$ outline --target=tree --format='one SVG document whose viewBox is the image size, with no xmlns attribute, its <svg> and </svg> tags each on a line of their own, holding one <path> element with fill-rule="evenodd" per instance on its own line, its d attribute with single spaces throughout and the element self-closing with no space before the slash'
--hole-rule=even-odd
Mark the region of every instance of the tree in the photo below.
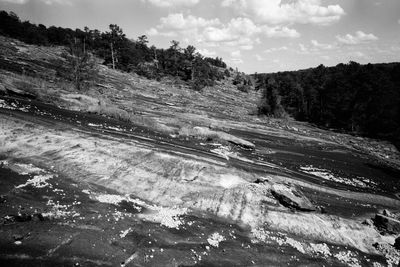
<svg viewBox="0 0 400 267">
<path fill-rule="evenodd" d="M 138 41 L 137 41 L 139 45 L 145 47 L 143 46 L 147 47 L 147 43 L 149 42 L 147 37 L 146 35 L 142 35 L 138 37 Z"/>
<path fill-rule="evenodd" d="M 280 97 L 278 93 L 278 85 L 274 78 L 266 78 L 268 79 L 265 83 L 265 87 L 262 89 L 264 90 L 262 96 L 261 102 L 258 108 L 258 113 L 260 114 L 271 115 L 276 117 L 280 117 L 283 115 L 284 111 L 280 103 Z"/>
<path fill-rule="evenodd" d="M 195 54 L 196 49 L 194 46 L 190 45 L 184 50 L 184 52 L 186 61 L 185 64 L 187 69 L 189 69 L 190 73 L 190 78 L 193 82 L 194 78 L 195 70 L 194 66 Z"/>
<path fill-rule="evenodd" d="M 118 59 L 120 55 L 120 50 L 126 40 L 125 34 L 124 34 L 122 30 L 118 25 L 114 24 L 110 24 L 109 27 L 110 31 L 105 34 L 110 46 L 111 56 L 112 66 L 114 70 L 119 61 Z"/>
<path fill-rule="evenodd" d="M 67 78 L 73 82 L 77 90 L 81 90 L 89 85 L 95 81 L 97 74 L 97 70 L 95 61 L 92 55 L 84 49 L 84 45 L 82 43 L 75 39 L 70 45 L 68 52 L 63 54 L 63 56 L 66 60 L 67 64 Z"/>
</svg>

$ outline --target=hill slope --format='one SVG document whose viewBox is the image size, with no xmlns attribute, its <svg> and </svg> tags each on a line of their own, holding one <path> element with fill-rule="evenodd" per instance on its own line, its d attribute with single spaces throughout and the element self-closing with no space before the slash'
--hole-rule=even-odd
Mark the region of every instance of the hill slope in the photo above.
<svg viewBox="0 0 400 267">
<path fill-rule="evenodd" d="M 38 47 L 0 36 L 0 126 L 1 219 L 5 230 L 0 232 L 0 260 L 10 265 L 37 264 L 48 265 L 61 264 L 142 266 L 159 265 L 284 265 L 367 265 L 372 263 L 395 264 L 399 257 L 392 244 L 396 235 L 383 236 L 373 224 L 361 224 L 380 210 L 389 209 L 385 214 L 395 222 L 400 201 L 398 197 L 399 152 L 388 143 L 325 131 L 303 123 L 252 116 L 260 96 L 253 92 L 247 94 L 236 90 L 229 79 L 199 92 L 193 91 L 177 80 L 165 79 L 158 82 L 98 65 L 99 75 L 95 84 L 86 91 L 76 91 L 71 84 L 60 78 L 59 72 L 64 70 L 61 47 Z"/>
</svg>

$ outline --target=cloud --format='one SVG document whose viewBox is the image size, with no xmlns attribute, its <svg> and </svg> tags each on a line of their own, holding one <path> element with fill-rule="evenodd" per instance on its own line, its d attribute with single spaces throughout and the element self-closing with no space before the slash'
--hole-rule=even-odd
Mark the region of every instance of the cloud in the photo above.
<svg viewBox="0 0 400 267">
<path fill-rule="evenodd" d="M 184 17 L 182 13 L 177 13 L 173 14 L 170 14 L 166 17 L 161 18 L 160 20 L 161 24 L 157 27 L 160 29 L 184 30 L 194 29 L 204 27 L 221 24 L 220 23 L 218 19 L 207 20 L 203 18 L 190 15 L 186 17 Z"/>
<path fill-rule="evenodd" d="M 361 58 L 365 59 L 368 58 L 367 55 L 362 52 L 358 51 L 353 51 L 355 52 L 352 52 L 348 54 L 350 56 L 348 57 L 357 58 Z"/>
<path fill-rule="evenodd" d="M 200 17 L 196 17 L 191 15 L 185 16 L 181 13 L 176 13 L 170 14 L 168 16 L 160 18 L 160 23 L 156 26 L 151 28 L 146 32 L 149 36 L 180 37 L 188 42 L 201 42 L 202 38 L 201 33 L 205 27 L 209 27 L 215 25 L 219 25 L 220 23 L 219 19 L 214 19 L 208 20 Z"/>
<path fill-rule="evenodd" d="M 336 38 L 340 43 L 348 45 L 357 45 L 357 44 L 369 42 L 378 40 L 378 37 L 377 37 L 371 33 L 369 34 L 367 34 L 361 31 L 358 31 L 354 34 L 356 35 L 347 34 L 343 36 L 337 35 Z"/>
<path fill-rule="evenodd" d="M 321 55 L 320 58 L 322 58 L 324 60 L 328 61 L 332 59 L 330 56 L 326 55 Z"/>
<path fill-rule="evenodd" d="M 231 57 L 236 58 L 240 58 L 241 56 L 241 51 L 239 50 L 237 50 L 230 53 Z"/>
<path fill-rule="evenodd" d="M 263 33 L 268 37 L 272 37 L 279 38 L 279 37 L 286 38 L 296 38 L 300 37 L 300 35 L 295 29 L 291 29 L 287 27 L 282 27 L 278 26 L 272 27 L 267 26 L 263 26 L 262 29 Z"/>
<path fill-rule="evenodd" d="M 216 52 L 214 51 L 210 51 L 205 48 L 203 49 L 198 49 L 198 52 L 202 55 L 206 57 L 212 57 L 216 56 Z"/>
<path fill-rule="evenodd" d="M 165 31 L 161 32 L 157 30 L 157 29 L 153 27 L 146 31 L 146 34 L 150 36 L 155 36 L 172 37 L 176 37 L 177 35 L 177 33 L 172 31 Z"/>
<path fill-rule="evenodd" d="M 299 44 L 300 51 L 299 49 L 298 53 L 303 54 L 307 54 L 314 53 L 319 54 L 323 51 L 338 49 L 339 47 L 336 41 L 332 44 L 320 43 L 319 41 L 315 40 L 311 40 L 310 42 L 311 44 L 310 45 L 306 45 L 302 43 Z"/>
<path fill-rule="evenodd" d="M 305 44 L 299 43 L 300 52 L 305 53 L 309 53 L 309 49 L 304 45 Z"/>
<path fill-rule="evenodd" d="M 231 47 L 241 50 L 252 50 L 256 44 L 261 43 L 260 38 L 262 36 L 273 38 L 295 38 L 301 36 L 295 29 L 291 29 L 287 27 L 278 26 L 258 25 L 254 23 L 251 19 L 242 17 L 234 18 L 226 23 L 222 23 L 219 19 L 206 19 L 190 15 L 185 16 L 181 13 L 176 13 L 160 18 L 160 23 L 146 32 L 150 36 L 168 36 L 166 37 L 178 36 L 183 40 L 187 40 L 188 43 L 196 43 L 201 44 L 207 47 L 220 47 L 232 52 Z"/>
<path fill-rule="evenodd" d="M 243 60 L 238 58 L 232 58 L 227 61 L 229 61 L 233 63 L 234 64 L 242 64 L 243 62 Z"/>
<path fill-rule="evenodd" d="M 320 43 L 316 40 L 311 40 L 311 45 L 312 43 L 313 48 L 320 50 L 331 50 L 335 48 L 336 46 L 336 44 L 328 44 Z"/>
<path fill-rule="evenodd" d="M 246 50 L 251 50 L 256 43 L 261 43 L 258 37 L 263 35 L 268 37 L 283 38 L 295 38 L 301 36 L 296 30 L 278 26 L 271 27 L 266 25 L 261 26 L 257 25 L 251 20 L 247 18 L 238 17 L 230 20 L 228 24 L 214 26 L 205 28 L 203 32 L 203 37 L 206 42 L 219 43 L 222 45 L 233 46 L 240 46 L 241 49 Z"/>
<path fill-rule="evenodd" d="M 338 5 L 334 5 L 322 6 L 321 0 L 296 0 L 292 1 L 274 0 L 223 0 L 221 5 L 224 7 L 232 7 L 238 12 L 245 15 L 257 19 L 255 20 L 262 23 L 275 24 L 295 23 L 308 24 L 329 25 L 339 20 L 345 13 L 343 9 Z"/>
<path fill-rule="evenodd" d="M 289 47 L 283 46 L 282 47 L 274 48 L 267 49 L 263 51 L 263 52 L 267 54 L 270 53 L 281 51 L 285 51 L 289 49 L 287 48 Z"/>
<path fill-rule="evenodd" d="M 142 0 L 142 2 L 147 2 L 155 6 L 160 7 L 168 7 L 185 6 L 193 6 L 199 3 L 199 0 Z"/>
<path fill-rule="evenodd" d="M 0 0 L 0 2 L 7 2 L 15 4 L 24 4 L 28 2 L 30 0 Z"/>
<path fill-rule="evenodd" d="M 56 4 L 65 5 L 70 5 L 72 4 L 70 0 L 39 0 L 39 1 L 48 5 Z M 15 4 L 19 4 L 21 5 L 31 1 L 32 0 L 0 0 L 0 2 L 7 2 Z"/>
<path fill-rule="evenodd" d="M 257 61 L 262 61 L 266 60 L 266 59 L 258 54 L 256 54 L 255 57 Z"/>
<path fill-rule="evenodd" d="M 261 32 L 261 29 L 253 23 L 250 19 L 246 18 L 234 18 L 226 25 L 222 25 L 219 27 L 208 27 L 204 30 L 203 34 L 206 40 L 212 42 L 227 42 L 237 40 L 251 36 Z"/>
</svg>

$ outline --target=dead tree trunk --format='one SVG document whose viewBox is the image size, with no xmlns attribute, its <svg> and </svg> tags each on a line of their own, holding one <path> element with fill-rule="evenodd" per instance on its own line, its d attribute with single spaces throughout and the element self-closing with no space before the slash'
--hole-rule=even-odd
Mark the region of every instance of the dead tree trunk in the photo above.
<svg viewBox="0 0 400 267">
<path fill-rule="evenodd" d="M 111 50 L 112 64 L 113 69 L 115 69 L 115 62 L 114 53 L 113 44 L 111 41 L 110 46 Z"/>
</svg>

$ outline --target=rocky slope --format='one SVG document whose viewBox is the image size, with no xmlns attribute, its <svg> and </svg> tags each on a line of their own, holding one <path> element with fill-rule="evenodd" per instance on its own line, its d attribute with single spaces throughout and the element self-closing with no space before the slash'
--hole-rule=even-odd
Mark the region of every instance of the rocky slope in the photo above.
<svg viewBox="0 0 400 267">
<path fill-rule="evenodd" d="M 393 245 L 399 233 L 383 231 L 370 220 L 378 211 L 386 209 L 395 213 L 399 208 L 399 153 L 391 144 L 320 130 L 309 125 L 288 120 L 274 120 L 251 115 L 257 106 L 257 93 L 240 93 L 227 81 L 198 93 L 171 79 L 158 82 L 101 67 L 97 85 L 84 92 L 75 92 L 68 83 L 58 78 L 62 48 L 37 47 L 0 37 L 1 92 L 0 103 L 0 215 L 2 219 L 0 231 L 0 260 L 10 265 L 38 264 L 49 265 L 193 266 L 248 266 L 293 265 L 396 266 L 400 256 Z"/>
</svg>

